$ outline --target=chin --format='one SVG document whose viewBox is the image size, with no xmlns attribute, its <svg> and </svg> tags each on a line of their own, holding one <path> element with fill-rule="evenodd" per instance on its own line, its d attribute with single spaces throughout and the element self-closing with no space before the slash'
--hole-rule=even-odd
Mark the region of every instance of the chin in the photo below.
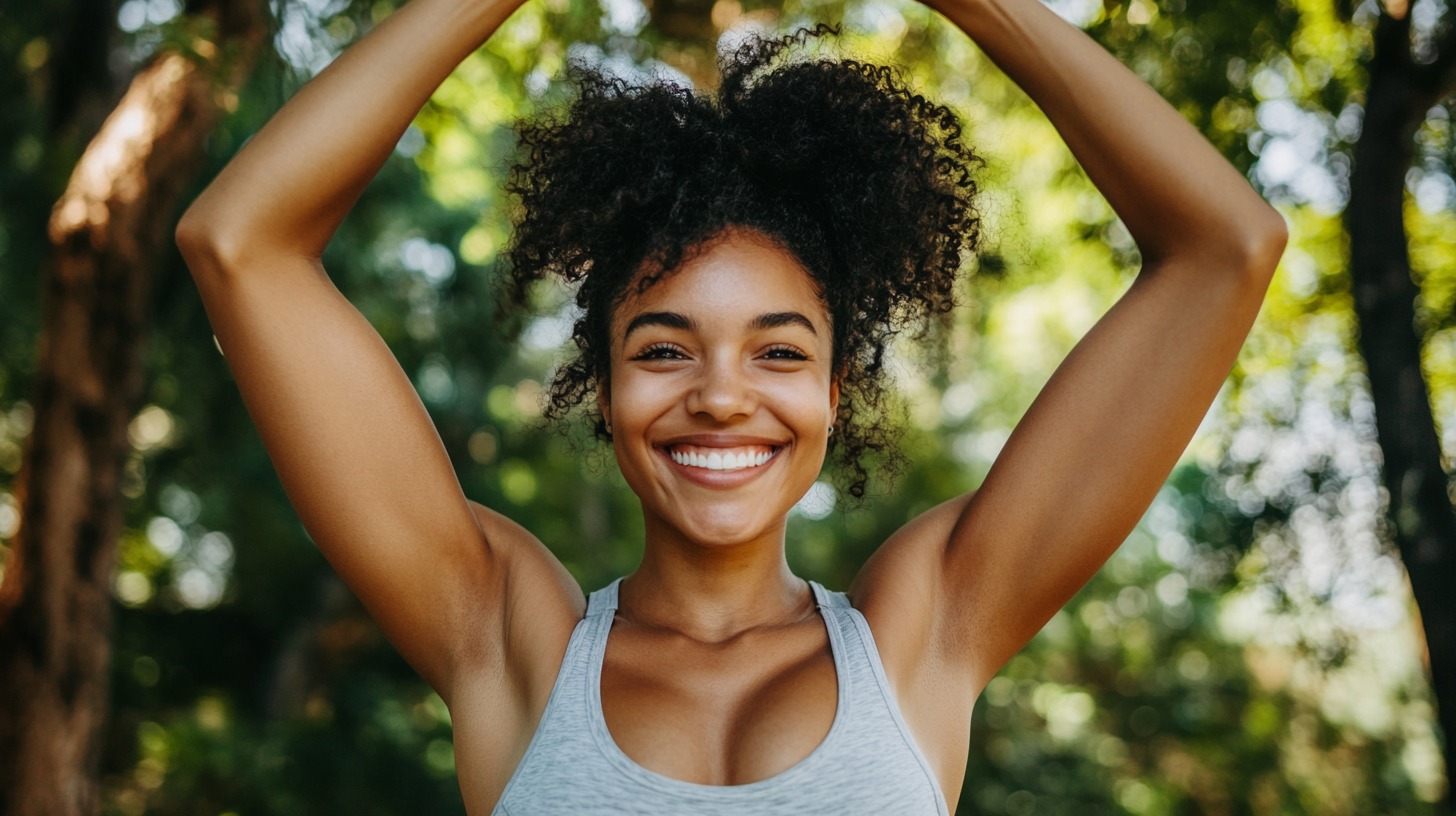
<svg viewBox="0 0 1456 816">
<path fill-rule="evenodd" d="M 744 508 L 732 506 L 720 506 L 698 512 L 688 512 L 674 524 L 684 537 L 705 547 L 722 548 L 747 544 L 782 531 L 787 516 L 768 519 L 762 518 L 762 508 Z"/>
</svg>

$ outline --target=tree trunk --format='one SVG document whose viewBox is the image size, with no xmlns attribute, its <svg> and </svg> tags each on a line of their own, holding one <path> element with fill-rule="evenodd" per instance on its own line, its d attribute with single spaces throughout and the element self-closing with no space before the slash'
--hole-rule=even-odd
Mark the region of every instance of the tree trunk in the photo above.
<svg viewBox="0 0 1456 816">
<path fill-rule="evenodd" d="M 1449 781 L 1456 768 L 1456 599 L 1456 523 L 1421 362 L 1421 342 L 1414 305 L 1418 291 L 1413 279 L 1403 218 L 1405 177 L 1413 156 L 1414 134 L 1430 107 L 1455 85 L 1450 67 L 1456 62 L 1456 36 L 1447 35 L 1437 63 L 1422 65 L 1413 60 L 1408 16 L 1397 18 L 1383 13 L 1377 25 L 1369 75 L 1363 130 L 1355 148 L 1350 200 L 1346 213 L 1351 255 L 1350 270 L 1359 329 L 1359 347 L 1366 363 L 1376 417 L 1378 442 L 1383 453 L 1383 479 L 1389 495 L 1388 514 L 1395 541 L 1407 571 L 1424 628 L 1439 721 L 1445 736 L 1444 753 Z M 1448 782 L 1445 805 L 1449 811 L 1451 795 Z"/>
<path fill-rule="evenodd" d="M 141 397 L 150 272 L 167 247 L 179 195 L 202 157 L 204 141 L 220 115 L 221 90 L 238 86 L 265 36 L 261 2 L 239 0 L 217 10 L 219 42 L 193 41 L 197 56 L 163 53 L 140 71 L 77 164 L 48 224 L 51 254 L 45 279 L 43 321 L 33 404 L 35 419 L 17 484 L 21 518 L 0 588 L 0 812 L 9 816 L 64 816 L 99 812 L 98 775 L 102 729 L 107 713 L 113 562 L 122 517 L 121 474 L 129 449 L 127 427 Z"/>
</svg>

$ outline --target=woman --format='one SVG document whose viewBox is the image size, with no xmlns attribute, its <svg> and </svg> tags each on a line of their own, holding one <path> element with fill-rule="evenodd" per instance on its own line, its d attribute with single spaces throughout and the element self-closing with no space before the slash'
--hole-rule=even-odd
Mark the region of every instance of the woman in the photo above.
<svg viewBox="0 0 1456 816">
<path fill-rule="evenodd" d="M 1132 288 L 1075 348 L 1017 427 L 979 491 L 927 511 L 883 543 L 844 596 L 794 578 L 784 560 L 785 515 L 816 478 L 833 442 L 862 482 L 857 455 L 880 444 L 872 415 L 884 341 L 906 319 L 947 308 L 960 252 L 974 245 L 976 220 L 959 132 L 948 112 L 904 91 L 887 72 L 851 63 L 765 69 L 785 43 L 748 46 L 728 63 L 717 103 L 668 89 L 632 90 L 590 74 L 567 121 L 525 129 L 531 162 L 512 177 L 524 207 L 511 255 L 518 284 L 553 273 L 581 283 L 580 359 L 564 368 L 552 394 L 556 410 L 594 399 L 623 473 L 642 503 L 647 532 L 640 568 L 588 599 L 530 532 L 465 497 L 420 401 L 380 338 L 330 283 L 318 260 L 330 236 L 432 90 L 515 9 L 518 0 L 413 0 L 296 94 L 186 213 L 177 233 L 220 341 L 289 495 L 313 538 L 402 653 L 450 706 L 461 787 L 470 813 L 636 813 L 947 812 L 962 788 L 972 703 L 989 679 L 1102 564 L 1141 516 L 1206 411 L 1254 319 L 1286 238 L 1283 222 L 1173 109 L 1094 43 L 1033 0 L 938 0 L 932 5 L 963 29 L 1041 106 L 1137 241 L 1145 264 Z"/>
</svg>

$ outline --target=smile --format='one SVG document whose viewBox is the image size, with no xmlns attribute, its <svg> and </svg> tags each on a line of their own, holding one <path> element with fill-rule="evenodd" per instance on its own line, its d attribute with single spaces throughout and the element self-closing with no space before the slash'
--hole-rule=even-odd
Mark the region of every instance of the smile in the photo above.
<svg viewBox="0 0 1456 816">
<path fill-rule="evenodd" d="M 667 449 L 670 458 L 679 465 L 717 471 L 735 471 L 762 466 L 772 459 L 780 449 L 761 446 L 752 446 L 729 448 L 709 448 L 681 445 Z"/>
</svg>

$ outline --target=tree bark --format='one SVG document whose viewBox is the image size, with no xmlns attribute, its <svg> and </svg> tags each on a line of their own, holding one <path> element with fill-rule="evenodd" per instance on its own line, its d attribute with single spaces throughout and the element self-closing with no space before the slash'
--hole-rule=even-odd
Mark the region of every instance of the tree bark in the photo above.
<svg viewBox="0 0 1456 816">
<path fill-rule="evenodd" d="M 224 96 L 242 82 L 265 35 L 262 6 L 257 0 L 237 0 L 210 10 L 218 41 L 196 38 L 193 55 L 162 53 L 139 72 L 78 163 L 48 222 L 51 254 L 44 284 L 43 322 L 33 404 L 35 420 L 17 484 L 21 520 L 0 587 L 0 812 L 9 816 L 66 816 L 99 812 L 98 775 L 102 730 L 107 714 L 114 554 L 122 517 L 121 473 L 129 451 L 128 424 L 141 398 L 150 272 L 164 255 L 181 191 L 200 162 L 205 140 L 219 118 Z"/>
<path fill-rule="evenodd" d="M 1389 494 L 1388 518 L 1422 618 L 1449 780 L 1456 768 L 1456 598 L 1456 521 L 1421 362 L 1421 337 L 1414 310 L 1418 289 L 1413 280 L 1404 221 L 1405 177 L 1413 159 L 1415 133 L 1430 108 L 1456 86 L 1456 26 L 1449 27 L 1436 62 L 1422 66 L 1413 60 L 1409 18 L 1382 14 L 1375 32 L 1362 133 L 1356 145 L 1346 218 L 1351 250 L 1350 271 L 1359 329 L 1359 347 L 1366 363 L 1375 410 L 1378 441 L 1383 454 L 1383 480 Z M 1451 809 L 1449 782 L 1443 807 Z"/>
</svg>

